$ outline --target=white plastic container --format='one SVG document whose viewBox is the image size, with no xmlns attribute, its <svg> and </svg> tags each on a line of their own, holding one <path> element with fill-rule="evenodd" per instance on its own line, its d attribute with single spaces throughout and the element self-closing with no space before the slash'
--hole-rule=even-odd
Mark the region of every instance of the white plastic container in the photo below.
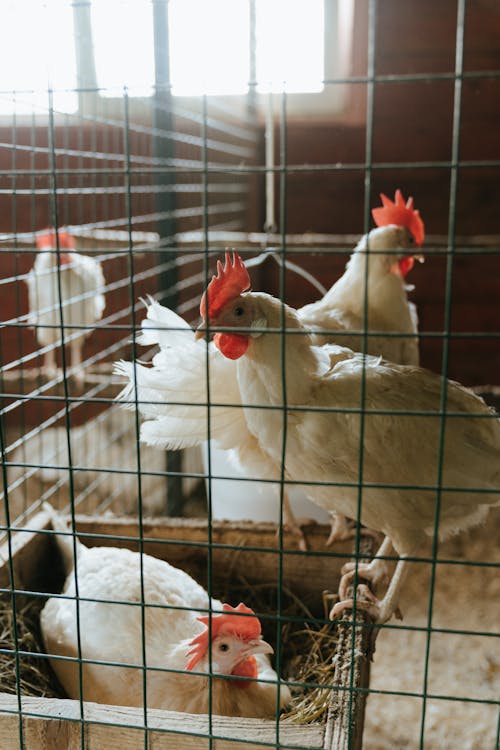
<svg viewBox="0 0 500 750">
<path fill-rule="evenodd" d="M 216 519 L 247 520 L 279 522 L 280 511 L 279 506 L 279 493 L 273 484 L 244 479 L 245 475 L 229 461 L 228 452 L 217 448 L 212 440 L 210 448 L 211 475 L 217 477 L 228 477 L 223 479 L 211 478 L 212 517 Z M 296 517 L 312 518 L 320 523 L 329 523 L 329 514 L 324 510 L 310 501 L 301 489 L 290 486 L 288 492 L 292 508 Z M 203 449 L 204 470 L 208 475 L 208 444 L 204 444 Z"/>
</svg>

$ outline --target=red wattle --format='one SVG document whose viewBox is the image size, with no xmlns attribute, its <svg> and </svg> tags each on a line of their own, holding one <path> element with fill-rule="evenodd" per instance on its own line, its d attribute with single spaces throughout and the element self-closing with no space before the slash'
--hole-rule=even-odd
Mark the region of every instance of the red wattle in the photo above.
<svg viewBox="0 0 500 750">
<path fill-rule="evenodd" d="M 258 678 L 258 668 L 256 660 L 254 656 L 250 656 L 235 667 L 232 672 L 233 675 L 243 677 L 248 677 L 254 679 Z M 235 686 L 241 688 L 247 687 L 253 683 L 249 681 L 238 680 L 231 683 Z"/>
<path fill-rule="evenodd" d="M 232 360 L 238 359 L 246 353 L 249 345 L 249 336 L 240 334 L 218 333 L 214 335 L 214 342 L 216 346 L 223 355 Z"/>
<path fill-rule="evenodd" d="M 407 274 L 413 267 L 415 262 L 414 256 L 409 255 L 403 258 L 399 262 L 399 268 L 401 273 L 404 279 Z"/>
</svg>

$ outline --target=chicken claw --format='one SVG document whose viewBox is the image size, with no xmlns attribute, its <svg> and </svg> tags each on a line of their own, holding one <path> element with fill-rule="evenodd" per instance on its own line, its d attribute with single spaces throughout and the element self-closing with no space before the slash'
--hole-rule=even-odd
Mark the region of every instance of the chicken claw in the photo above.
<svg viewBox="0 0 500 750">
<path fill-rule="evenodd" d="M 354 583 L 354 579 L 356 575 L 371 582 L 374 587 L 380 584 L 387 584 L 389 580 L 389 575 L 388 568 L 384 560 L 376 558 L 369 563 L 351 562 L 346 563 L 342 568 L 342 577 L 339 584 L 339 597 L 342 600 L 348 597 L 347 589 Z"/>
<path fill-rule="evenodd" d="M 381 624 L 388 621 L 393 613 L 397 619 L 402 620 L 403 616 L 398 606 L 394 610 L 385 596 L 381 601 L 375 596 L 366 584 L 360 584 L 357 589 L 356 604 L 356 609 L 364 612 L 372 619 L 374 623 Z M 342 600 L 335 604 L 330 613 L 330 620 L 338 619 L 346 610 L 351 610 L 355 607 L 353 597 Z"/>
</svg>

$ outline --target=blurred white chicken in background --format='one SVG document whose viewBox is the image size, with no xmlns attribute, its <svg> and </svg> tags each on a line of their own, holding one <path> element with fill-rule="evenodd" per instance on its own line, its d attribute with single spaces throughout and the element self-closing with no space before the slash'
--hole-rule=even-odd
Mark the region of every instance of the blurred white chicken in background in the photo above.
<svg viewBox="0 0 500 750">
<path fill-rule="evenodd" d="M 50 598 L 41 613 L 41 629 L 47 654 L 69 658 L 51 660 L 52 668 L 70 698 L 128 706 L 142 706 L 144 700 L 143 641 L 145 648 L 147 707 L 195 713 L 209 713 L 209 670 L 213 673 L 211 710 L 214 714 L 262 718 L 275 717 L 277 704 L 277 676 L 267 656 L 274 651 L 261 637 L 261 624 L 253 611 L 242 603 L 235 608 L 209 597 L 206 591 L 185 572 L 159 559 L 122 548 L 106 547 L 87 548 L 76 539 L 76 550 L 79 605 L 77 611 L 75 572 L 74 541 L 65 523 L 47 504 L 54 530 L 60 532 L 55 538 L 64 563 L 66 578 L 62 598 Z M 280 685 L 280 706 L 284 707 L 290 700 L 288 686 Z M 213 611 L 209 644 L 209 616 L 199 616 L 210 607 Z M 82 662 L 82 691 L 80 695 L 79 638 Z M 132 667 L 99 664 L 100 661 L 128 664 Z M 228 680 L 224 675 L 249 678 L 245 680 Z M 144 632 L 141 602 L 144 598 Z"/>
<path fill-rule="evenodd" d="M 83 372 L 81 368 L 83 343 L 92 332 L 92 326 L 101 319 L 105 306 L 104 288 L 105 282 L 101 264 L 92 257 L 75 252 L 75 240 L 67 231 L 58 230 L 48 229 L 37 234 L 36 245 L 39 251 L 27 279 L 30 311 L 28 322 L 35 327 L 35 333 L 38 343 L 43 347 L 49 347 L 44 355 L 44 369 L 50 377 L 57 373 L 56 348 L 62 344 L 61 322 L 64 326 L 64 339 L 68 341 L 71 354 L 72 374 L 80 384 L 83 380 Z"/>
<path fill-rule="evenodd" d="M 424 241 L 424 224 L 410 197 L 406 204 L 398 189 L 394 203 L 382 195 L 383 207 L 374 210 L 374 219 L 379 226 L 361 239 L 348 263 L 346 271 L 321 300 L 299 309 L 297 315 L 305 329 L 314 331 L 314 342 L 320 344 L 333 343 L 362 350 L 365 326 L 364 306 L 367 299 L 367 352 L 392 358 L 403 364 L 418 364 L 417 316 L 414 305 L 408 301 L 405 276 L 412 266 L 416 249 Z M 160 346 L 160 351 L 153 359 L 151 368 L 136 364 L 135 375 L 132 363 L 119 363 L 116 368 L 117 374 L 128 376 L 129 385 L 118 398 L 133 401 L 136 380 L 138 385 L 138 398 L 140 410 L 149 421 L 142 426 L 141 439 L 148 444 L 172 448 L 196 445 L 208 439 L 207 419 L 206 350 L 195 342 L 191 327 L 172 311 L 151 300 L 139 344 Z M 222 356 L 212 343 L 209 347 L 211 415 L 216 415 L 209 434 L 219 447 L 230 451 L 231 458 L 247 476 L 276 480 L 281 472 L 261 450 L 253 433 L 247 429 L 238 409 L 227 405 L 241 405 L 236 364 Z M 295 518 L 285 490 L 283 497 L 285 522 L 296 535 L 301 549 L 306 548 L 303 532 Z M 352 535 L 352 527 L 340 516 L 335 516 L 329 542 Z M 184 401 L 194 406 L 190 409 L 177 404 Z M 365 295 L 366 278 L 369 287 Z"/>
</svg>

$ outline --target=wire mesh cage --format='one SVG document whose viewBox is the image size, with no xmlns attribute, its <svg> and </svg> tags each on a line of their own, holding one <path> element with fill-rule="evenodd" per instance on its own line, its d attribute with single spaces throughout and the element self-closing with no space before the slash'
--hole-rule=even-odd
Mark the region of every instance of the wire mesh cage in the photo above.
<svg viewBox="0 0 500 750">
<path fill-rule="evenodd" d="M 500 386 L 498 313 L 500 9 L 489 0 L 446 0 L 438 10 L 431 2 L 222 0 L 29 0 L 29 20 L 16 2 L 0 9 L 14 72 L 0 93 L 0 250 L 2 258 L 0 584 L 0 744 L 1 748 L 114 747 L 430 748 L 478 749 L 499 747 L 498 514 L 482 512 L 499 502 L 498 392 Z M 256 317 L 234 337 L 227 319 L 218 320 L 209 281 L 232 274 L 242 257 L 254 291 L 272 295 L 276 318 Z M 411 493 L 425 492 L 430 510 L 424 544 L 406 549 L 390 524 L 390 497 L 399 491 L 421 512 Z M 307 379 L 338 377 L 360 357 L 356 394 L 339 401 L 300 401 Z M 371 210 L 400 188 L 406 198 L 396 245 L 377 245 Z M 378 594 L 403 565 L 410 571 L 393 619 L 377 620 Z M 225 656 L 214 651 L 219 635 L 257 641 L 257 654 L 224 672 Z M 274 335 L 273 360 L 262 360 L 244 385 L 242 360 Z M 386 256 L 388 277 L 397 284 L 398 305 L 389 311 L 392 292 L 369 281 Z M 373 401 L 372 372 L 398 400 Z M 334 456 L 337 474 L 312 454 L 325 445 Z M 379 573 L 368 589 L 361 582 L 372 557 Z M 426 225 L 416 229 L 411 193 Z M 405 529 L 423 525 L 402 510 Z M 301 422 L 310 437 L 297 442 L 295 424 Z M 448 508 L 451 475 L 457 516 Z M 327 543 L 330 522 L 337 523 L 333 544 Z M 33 50 L 17 49 L 24 32 Z M 370 504 L 374 495 L 382 510 L 380 520 Z M 427 263 L 412 267 L 421 248 Z M 354 519 L 332 521 L 333 510 Z M 441 531 L 465 532 L 440 540 Z M 229 247 L 238 254 L 221 264 Z M 475 507 L 462 512 L 462 496 Z M 235 286 L 246 295 L 241 273 Z"/>
</svg>

